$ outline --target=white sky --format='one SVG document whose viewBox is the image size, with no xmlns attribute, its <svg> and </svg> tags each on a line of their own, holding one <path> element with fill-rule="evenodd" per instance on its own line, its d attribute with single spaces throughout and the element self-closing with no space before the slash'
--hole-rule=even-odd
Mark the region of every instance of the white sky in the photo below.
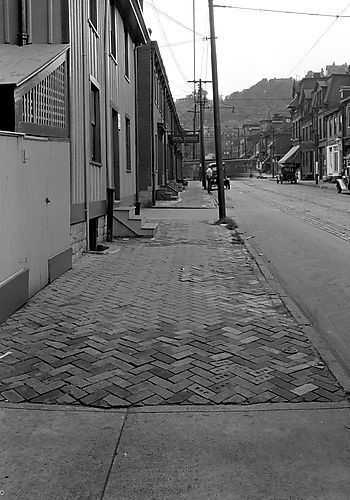
<svg viewBox="0 0 350 500">
<path fill-rule="evenodd" d="M 215 20 L 216 28 L 220 94 L 225 95 L 251 86 L 263 78 L 302 77 L 310 69 L 317 71 L 335 61 L 338 65 L 350 61 L 350 18 L 338 20 L 312 51 L 304 58 L 306 54 L 319 37 L 334 20 L 329 18 L 237 11 L 237 10 L 215 8 Z M 144 0 L 144 11 L 147 27 L 152 28 L 152 38 L 159 43 L 174 98 L 182 97 L 192 91 L 191 84 L 185 83 L 193 78 L 193 36 L 191 32 L 180 26 L 158 11 L 154 7 L 192 29 L 192 0 Z M 323 12 L 337 14 L 347 8 L 343 14 L 350 15 L 350 0 L 267 0 L 214 0 L 214 4 L 279 9 Z M 210 51 L 210 42 L 197 37 L 197 72 L 196 77 L 211 80 Z M 197 21 L 196 32 L 209 36 L 208 0 L 196 0 Z"/>
</svg>

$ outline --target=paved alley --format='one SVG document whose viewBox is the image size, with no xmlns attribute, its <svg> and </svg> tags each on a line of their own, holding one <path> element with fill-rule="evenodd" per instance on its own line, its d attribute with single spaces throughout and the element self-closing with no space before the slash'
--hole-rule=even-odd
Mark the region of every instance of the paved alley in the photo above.
<svg viewBox="0 0 350 500">
<path fill-rule="evenodd" d="M 279 295 L 270 289 L 236 232 L 213 223 L 218 215 L 210 197 L 204 194 L 197 182 L 184 193 L 179 208 L 145 210 L 148 218 L 160 222 L 156 238 L 114 241 L 107 255 L 85 255 L 74 268 L 38 294 L 25 306 L 0 327 L 1 401 L 80 405 L 106 408 L 169 404 L 246 404 L 270 402 L 335 402 L 344 400 L 343 392 L 304 334 L 302 328 L 286 309 Z M 200 209 L 194 208 L 195 198 Z"/>
</svg>

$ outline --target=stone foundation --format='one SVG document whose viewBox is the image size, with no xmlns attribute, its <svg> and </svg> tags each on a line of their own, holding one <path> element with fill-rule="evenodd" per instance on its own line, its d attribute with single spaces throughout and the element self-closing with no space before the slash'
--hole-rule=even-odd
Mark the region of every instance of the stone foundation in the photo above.
<svg viewBox="0 0 350 500">
<path fill-rule="evenodd" d="M 86 239 L 86 222 L 82 222 L 71 226 L 71 237 L 72 251 L 73 263 L 77 261 L 87 250 Z M 106 217 L 98 217 L 98 231 L 97 242 L 100 243 L 104 242 L 106 240 L 107 230 Z"/>
<path fill-rule="evenodd" d="M 86 250 L 86 222 L 80 222 L 82 223 L 75 224 L 71 226 L 71 235 L 72 253 L 73 263 L 82 256 L 82 255 Z"/>
</svg>

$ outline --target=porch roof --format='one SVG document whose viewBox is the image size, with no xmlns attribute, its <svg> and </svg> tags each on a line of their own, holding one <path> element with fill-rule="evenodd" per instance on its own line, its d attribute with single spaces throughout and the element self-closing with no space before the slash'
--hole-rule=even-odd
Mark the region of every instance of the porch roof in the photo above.
<svg viewBox="0 0 350 500">
<path fill-rule="evenodd" d="M 297 146 L 293 146 L 278 162 L 279 164 L 283 164 L 294 163 L 293 159 L 300 150 L 300 145 L 295 145 Z"/>
<path fill-rule="evenodd" d="M 13 45 L 1 44 L 0 47 L 0 85 L 13 85 L 17 86 L 24 82 L 28 78 L 33 76 L 54 60 L 70 47 L 65 44 L 35 44 L 27 45 L 22 47 Z"/>
</svg>

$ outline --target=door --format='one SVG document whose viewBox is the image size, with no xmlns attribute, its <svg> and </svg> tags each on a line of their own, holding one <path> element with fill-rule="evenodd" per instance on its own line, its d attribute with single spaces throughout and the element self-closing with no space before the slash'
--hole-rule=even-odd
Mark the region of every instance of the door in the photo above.
<svg viewBox="0 0 350 500">
<path fill-rule="evenodd" d="M 164 184 L 163 174 L 164 166 L 164 153 L 163 136 L 159 129 L 158 134 L 157 139 L 158 137 L 157 144 L 157 156 L 158 176 L 158 185 L 161 186 Z"/>
<path fill-rule="evenodd" d="M 114 182 L 115 196 L 115 200 L 120 200 L 120 156 L 119 133 L 120 128 L 119 123 L 119 113 L 112 109 L 112 152 L 113 170 Z"/>
<path fill-rule="evenodd" d="M 49 251 L 48 228 L 48 211 L 50 202 L 48 190 L 48 178 L 47 165 L 50 164 L 50 157 L 47 145 L 41 141 L 33 141 L 25 140 L 24 147 L 28 158 L 25 170 L 23 169 L 25 181 L 25 193 L 27 210 L 25 215 L 26 227 L 30 227 L 30 231 L 26 232 L 26 236 L 24 244 L 27 263 L 30 270 L 29 275 L 29 293 L 31 297 L 48 283 L 48 257 Z"/>
</svg>

